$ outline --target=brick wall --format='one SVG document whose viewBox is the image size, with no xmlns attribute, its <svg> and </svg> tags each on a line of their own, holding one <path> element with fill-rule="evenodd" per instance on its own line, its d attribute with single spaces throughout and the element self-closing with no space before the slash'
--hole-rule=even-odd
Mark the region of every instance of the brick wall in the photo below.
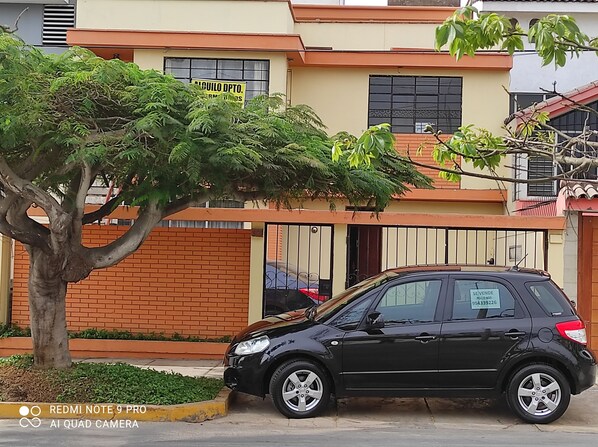
<svg viewBox="0 0 598 447">
<path fill-rule="evenodd" d="M 437 164 L 432 157 L 432 151 L 436 140 L 433 135 L 425 134 L 395 134 L 396 141 L 395 147 L 399 153 L 406 155 L 408 151 L 410 156 L 414 161 L 424 164 L 437 166 Z M 421 168 L 417 167 L 418 171 L 426 175 L 432 179 L 436 188 L 441 189 L 460 189 L 460 182 L 453 182 L 442 179 L 438 176 L 439 171 L 428 168 Z M 418 155 L 418 149 L 423 143 L 423 151 Z M 446 135 L 443 137 L 451 137 Z"/>
<path fill-rule="evenodd" d="M 67 297 L 67 318 L 69 329 L 74 331 L 89 328 L 119 329 L 135 332 L 191 335 L 212 338 L 234 334 L 247 325 L 248 309 L 250 245 L 250 230 L 174 228 L 156 228 L 138 251 L 117 265 L 107 269 L 97 270 L 80 283 L 69 285 Z M 28 256 L 22 245 L 16 244 L 14 264 L 14 285 L 12 309 L 12 322 L 22 326 L 29 326 L 27 298 Z M 125 232 L 128 227 L 116 226 L 86 226 L 84 234 L 84 245 L 91 247 L 106 244 Z"/>
</svg>

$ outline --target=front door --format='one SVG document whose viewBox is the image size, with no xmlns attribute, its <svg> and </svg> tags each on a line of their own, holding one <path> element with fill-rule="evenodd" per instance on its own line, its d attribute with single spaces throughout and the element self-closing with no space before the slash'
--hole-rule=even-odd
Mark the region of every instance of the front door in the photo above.
<svg viewBox="0 0 598 447">
<path fill-rule="evenodd" d="M 381 268 L 382 227 L 378 226 L 362 225 L 351 225 L 348 229 L 348 255 L 347 288 L 381 272 Z"/>
<path fill-rule="evenodd" d="M 380 314 L 384 319 L 384 327 L 377 329 L 370 329 L 364 324 L 357 330 L 346 332 L 343 341 L 343 380 L 346 391 L 373 390 L 393 390 L 426 388 L 433 387 L 438 367 L 438 343 L 441 327 L 439 305 L 443 282 L 442 277 L 431 277 L 425 279 L 397 282 L 386 287 L 369 314 Z"/>
<path fill-rule="evenodd" d="M 460 277 L 450 280 L 444 322 L 441 333 L 439 364 L 441 386 L 453 388 L 493 388 L 496 384 L 498 369 L 508 357 L 527 348 L 530 339 L 531 327 L 531 320 L 515 291 L 505 284 L 494 279 L 479 277 L 473 278 Z"/>
</svg>

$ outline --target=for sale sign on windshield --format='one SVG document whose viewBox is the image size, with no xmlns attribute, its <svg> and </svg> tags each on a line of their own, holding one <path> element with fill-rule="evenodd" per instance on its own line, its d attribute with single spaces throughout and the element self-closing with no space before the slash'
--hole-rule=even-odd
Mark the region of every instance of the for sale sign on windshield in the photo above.
<svg viewBox="0 0 598 447">
<path fill-rule="evenodd" d="M 470 290 L 471 306 L 472 309 L 500 309 L 500 297 L 498 289 L 474 289 Z"/>
</svg>

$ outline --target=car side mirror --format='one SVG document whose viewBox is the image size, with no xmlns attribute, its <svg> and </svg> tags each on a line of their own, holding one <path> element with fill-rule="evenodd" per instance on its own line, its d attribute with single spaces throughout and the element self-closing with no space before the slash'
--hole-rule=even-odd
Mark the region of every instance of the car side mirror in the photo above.
<svg viewBox="0 0 598 447">
<path fill-rule="evenodd" d="M 380 312 L 375 311 L 367 315 L 367 321 L 366 321 L 368 329 L 379 329 L 384 328 L 385 324 L 384 317 Z"/>
</svg>

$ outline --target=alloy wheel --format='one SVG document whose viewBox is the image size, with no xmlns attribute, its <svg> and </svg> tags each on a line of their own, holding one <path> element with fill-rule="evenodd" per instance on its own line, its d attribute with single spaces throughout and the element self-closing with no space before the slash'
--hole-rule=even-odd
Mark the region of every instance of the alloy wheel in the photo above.
<svg viewBox="0 0 598 447">
<path fill-rule="evenodd" d="M 559 406 L 562 394 L 560 385 L 556 379 L 548 374 L 537 372 L 527 375 L 520 383 L 517 390 L 518 402 L 524 411 L 534 416 L 547 416 L 554 412 Z"/>
<path fill-rule="evenodd" d="M 323 395 L 323 384 L 321 379 L 317 374 L 312 371 L 306 370 L 299 370 L 290 374 L 284 381 L 282 389 L 282 398 L 286 406 L 294 412 L 303 412 L 310 411 L 318 405 Z"/>
</svg>

